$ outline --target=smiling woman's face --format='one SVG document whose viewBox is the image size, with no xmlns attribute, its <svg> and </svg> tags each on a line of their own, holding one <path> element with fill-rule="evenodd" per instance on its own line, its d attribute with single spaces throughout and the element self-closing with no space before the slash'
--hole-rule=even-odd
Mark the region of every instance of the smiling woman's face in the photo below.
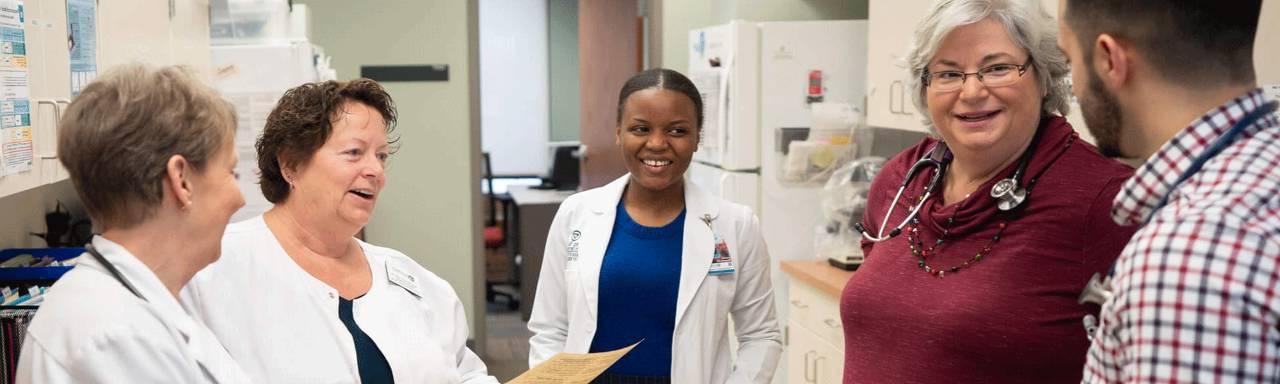
<svg viewBox="0 0 1280 384">
<path fill-rule="evenodd" d="M 1013 84 L 996 87 L 988 87 L 982 84 L 976 76 L 967 76 L 960 90 L 938 91 L 926 88 L 926 103 L 933 123 L 939 133 L 952 149 L 958 149 L 957 153 L 981 154 L 986 153 L 1012 153 L 1015 147 L 1027 142 L 1034 133 L 1040 117 L 1040 107 L 1046 93 L 1037 84 L 1035 73 L 1040 69 L 1030 66 Z M 956 28 L 945 37 L 927 68 L 930 72 L 955 71 L 973 73 L 990 66 L 1002 64 L 1021 65 L 1028 63 L 1028 53 L 1011 39 L 1003 25 L 991 18 Z"/>
<path fill-rule="evenodd" d="M 681 185 L 684 173 L 688 168 L 698 144 L 698 133 L 696 107 L 690 97 L 675 91 L 658 88 L 649 88 L 631 94 L 624 102 L 621 120 L 617 128 L 617 144 L 621 147 L 624 163 L 631 175 L 632 185 L 654 192 L 661 192 Z"/>
</svg>

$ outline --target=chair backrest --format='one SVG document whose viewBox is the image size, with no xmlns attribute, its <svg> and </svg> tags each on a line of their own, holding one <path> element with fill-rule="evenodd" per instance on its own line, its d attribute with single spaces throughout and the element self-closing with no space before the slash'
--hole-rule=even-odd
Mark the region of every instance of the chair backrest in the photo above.
<svg viewBox="0 0 1280 384">
<path fill-rule="evenodd" d="M 492 168 L 490 162 L 490 156 L 488 152 L 482 152 L 482 161 L 483 179 L 487 186 L 488 192 L 487 196 L 488 200 L 488 209 L 485 225 L 487 227 L 496 225 L 496 202 L 493 181 Z"/>
</svg>

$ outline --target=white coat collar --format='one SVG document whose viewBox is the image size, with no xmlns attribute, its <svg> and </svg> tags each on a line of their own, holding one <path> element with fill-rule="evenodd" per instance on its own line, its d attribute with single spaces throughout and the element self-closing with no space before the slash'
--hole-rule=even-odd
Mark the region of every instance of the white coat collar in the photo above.
<svg viewBox="0 0 1280 384">
<path fill-rule="evenodd" d="M 134 286 L 147 302 L 163 313 L 166 318 L 180 318 L 187 317 L 178 301 L 168 290 L 154 272 L 123 246 L 99 235 L 92 238 L 91 243 L 102 255 L 109 262 L 113 265 L 130 284 Z M 87 259 L 92 265 L 102 269 L 109 275 L 104 266 L 93 257 L 85 257 L 78 261 L 83 264 Z"/>
<path fill-rule="evenodd" d="M 684 195 L 687 212 L 686 216 L 695 219 L 700 222 L 705 218 L 713 220 L 719 217 L 719 205 L 716 199 L 693 183 L 686 180 L 684 184 L 685 188 Z M 626 174 L 601 188 L 601 193 L 594 195 L 593 200 L 588 203 L 589 210 L 597 215 L 614 212 L 630 179 L 630 174 Z"/>
<path fill-rule="evenodd" d="M 679 328 L 681 320 L 709 271 L 715 247 L 716 235 L 712 227 L 719 216 L 719 200 L 686 179 L 684 193 L 686 213 L 682 245 L 681 269 L 677 302 L 675 324 Z M 600 217 L 603 221 L 599 223 L 603 228 L 612 228 L 615 212 L 630 178 L 627 174 L 600 188 L 601 193 L 595 194 L 586 204 L 591 213 Z M 584 267 L 590 274 L 585 280 L 588 309 L 593 317 L 598 316 L 598 285 L 599 273 L 610 236 L 597 236 L 588 244 L 584 244 L 583 250 L 585 254 L 600 255 L 586 260 L 591 264 Z"/>
<path fill-rule="evenodd" d="M 187 350 L 192 356 L 213 378 L 215 382 L 242 382 L 246 381 L 240 368 L 226 353 L 224 348 L 211 333 L 184 311 L 177 298 L 171 294 L 154 272 L 122 245 L 101 236 L 94 236 L 91 241 L 93 246 L 102 254 L 139 293 L 146 301 L 143 306 L 152 309 L 168 325 L 182 336 L 182 342 L 186 344 Z M 111 275 L 100 262 L 92 257 L 80 257 L 78 262 L 101 270 L 106 274 Z M 122 290 L 125 289 L 122 283 L 117 282 Z"/>
</svg>

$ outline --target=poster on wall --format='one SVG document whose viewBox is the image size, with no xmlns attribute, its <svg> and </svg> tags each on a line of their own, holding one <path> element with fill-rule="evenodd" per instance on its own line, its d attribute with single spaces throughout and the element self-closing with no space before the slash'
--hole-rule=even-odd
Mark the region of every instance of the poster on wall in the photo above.
<svg viewBox="0 0 1280 384">
<path fill-rule="evenodd" d="M 29 81 L 24 28 L 25 17 L 22 0 L 0 0 L 0 157 L 3 165 L 0 169 L 0 175 L 30 171 L 33 164 L 33 135 L 30 118 Z"/>
<path fill-rule="evenodd" d="M 71 93 L 72 97 L 77 96 L 83 88 L 96 77 L 96 51 L 97 47 L 96 34 L 96 0 L 67 0 L 68 26 L 68 46 L 70 53 Z"/>
</svg>

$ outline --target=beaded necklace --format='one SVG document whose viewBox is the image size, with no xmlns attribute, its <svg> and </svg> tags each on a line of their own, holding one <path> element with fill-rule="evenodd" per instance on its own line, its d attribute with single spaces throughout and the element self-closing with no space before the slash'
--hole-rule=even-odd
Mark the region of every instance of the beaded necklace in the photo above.
<svg viewBox="0 0 1280 384">
<path fill-rule="evenodd" d="M 925 272 L 936 277 L 941 278 L 949 273 L 953 274 L 978 262 L 990 253 L 991 249 L 1000 239 L 1009 222 L 1013 219 L 1014 212 L 1019 210 L 1003 212 L 995 234 L 987 244 L 971 258 L 957 265 L 946 268 L 936 268 L 927 264 L 927 258 L 938 255 L 936 248 L 943 244 L 945 238 L 949 236 L 950 231 L 954 223 L 955 215 L 959 211 L 958 206 L 943 227 L 943 231 L 926 250 L 919 236 L 919 223 L 918 216 L 913 218 L 907 235 L 908 244 L 913 256 L 917 259 L 917 266 Z M 1026 190 L 1028 201 L 1032 191 L 1038 180 L 1038 176 L 1029 181 Z M 1069 149 L 1078 135 L 1073 131 L 1064 150 Z M 922 194 L 915 199 L 918 201 L 923 198 Z"/>
</svg>

